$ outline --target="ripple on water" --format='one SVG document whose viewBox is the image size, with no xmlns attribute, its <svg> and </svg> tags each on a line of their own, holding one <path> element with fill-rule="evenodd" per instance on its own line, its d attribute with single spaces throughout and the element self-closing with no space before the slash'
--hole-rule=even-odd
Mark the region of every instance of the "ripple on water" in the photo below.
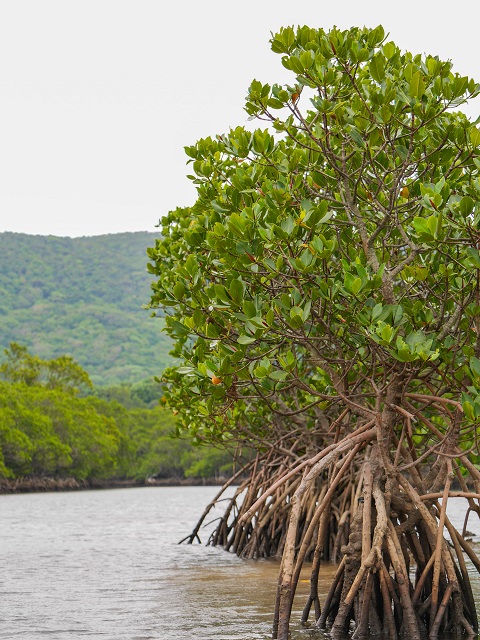
<svg viewBox="0 0 480 640">
<path fill-rule="evenodd" d="M 219 549 L 197 545 L 177 545 L 177 540 L 191 531 L 203 508 L 218 491 L 215 487 L 168 487 L 70 493 L 35 494 L 0 496 L 0 525 L 2 533 L 0 582 L 2 595 L 1 604 L 0 637 L 7 639 L 36 640 L 47 637 L 60 640 L 88 639 L 127 640 L 262 640 L 269 637 L 279 564 L 272 561 L 244 561 Z M 301 611 L 309 583 L 306 574 L 300 583 L 295 608 Z M 292 637 L 299 640 L 318 638 L 319 634 L 294 626 Z M 327 565 L 322 568 L 320 590 L 325 593 L 334 568 Z M 463 523 L 461 510 L 456 508 L 451 517 L 461 529 Z M 468 529 L 480 533 L 477 523 L 472 519 Z M 476 581 L 476 590 L 480 594 L 480 584 Z"/>
</svg>

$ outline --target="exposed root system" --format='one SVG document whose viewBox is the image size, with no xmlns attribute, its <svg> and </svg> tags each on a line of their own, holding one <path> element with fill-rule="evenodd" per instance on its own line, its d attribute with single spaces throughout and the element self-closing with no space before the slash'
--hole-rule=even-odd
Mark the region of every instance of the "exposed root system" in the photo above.
<svg viewBox="0 0 480 640">
<path fill-rule="evenodd" d="M 474 636 L 478 629 L 477 614 L 466 562 L 480 570 L 480 562 L 466 538 L 466 522 L 462 532 L 457 531 L 448 518 L 447 505 L 451 497 L 462 497 L 469 502 L 467 517 L 472 512 L 479 513 L 480 474 L 455 444 L 455 419 L 447 437 L 443 437 L 434 457 L 416 457 L 405 429 L 388 443 L 379 436 L 383 431 L 378 419 L 358 425 L 312 455 L 289 457 L 272 449 L 258 456 L 250 465 L 248 478 L 238 485 L 209 542 L 246 558 L 281 558 L 272 638 L 287 640 L 294 596 L 304 562 L 310 563 L 310 592 L 300 620 L 305 625 L 311 617 L 319 628 L 329 629 L 333 637 L 341 637 L 354 626 L 354 639 L 371 637 L 420 639 L 426 637 L 433 639 L 444 633 L 457 637 Z M 322 560 L 339 564 L 328 593 L 322 603 L 318 589 L 318 577 Z M 188 541 L 194 541 L 211 508 L 223 495 L 226 485 L 208 507 Z M 460 469 L 466 470 L 470 476 L 468 485 Z M 460 483 L 461 490 L 452 490 L 453 481 Z"/>
</svg>

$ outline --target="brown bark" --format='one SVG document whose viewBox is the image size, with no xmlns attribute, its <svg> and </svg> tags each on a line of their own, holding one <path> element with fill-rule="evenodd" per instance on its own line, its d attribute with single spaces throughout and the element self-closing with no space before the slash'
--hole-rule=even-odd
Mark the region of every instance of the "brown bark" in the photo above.
<svg viewBox="0 0 480 640">
<path fill-rule="evenodd" d="M 316 454 L 298 458 L 292 462 L 270 455 L 267 463 L 258 464 L 255 475 L 242 487 L 244 500 L 236 493 L 212 541 L 234 550 L 238 555 L 250 557 L 282 556 L 274 622 L 274 639 L 287 640 L 294 598 L 301 570 L 311 559 L 310 590 L 301 618 L 302 624 L 307 624 L 313 608 L 317 627 L 331 627 L 332 637 L 343 637 L 353 620 L 355 625 L 354 640 L 365 640 L 372 636 L 396 639 L 418 640 L 425 635 L 433 639 L 448 626 L 455 633 L 467 635 L 478 628 L 474 599 L 463 553 L 467 555 L 480 572 L 480 561 L 471 545 L 451 524 L 446 514 L 448 499 L 459 496 L 468 500 L 470 511 L 478 511 L 479 485 L 474 492 L 461 482 L 462 491 L 451 491 L 451 481 L 454 458 L 465 459 L 455 443 L 458 412 L 451 411 L 447 403 L 436 403 L 451 422 L 436 447 L 426 442 L 426 455 L 417 456 L 413 449 L 414 407 L 400 408 L 400 386 L 397 379 L 396 388 L 379 396 L 377 418 L 348 433 L 336 430 L 334 443 L 329 442 Z M 337 558 L 341 561 L 322 608 L 318 588 L 322 559 Z M 421 423 L 436 437 L 437 426 L 424 415 Z M 445 541 L 444 530 L 448 531 L 453 545 L 452 550 Z M 414 578 L 409 568 L 415 562 Z M 443 505 L 435 503 L 441 496 Z"/>
</svg>

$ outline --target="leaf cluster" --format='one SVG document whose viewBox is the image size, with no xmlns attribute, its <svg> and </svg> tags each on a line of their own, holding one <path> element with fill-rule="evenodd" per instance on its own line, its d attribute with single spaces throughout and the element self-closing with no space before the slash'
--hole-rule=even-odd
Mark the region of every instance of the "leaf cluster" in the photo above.
<svg viewBox="0 0 480 640">
<path fill-rule="evenodd" d="M 214 138 L 204 138 L 186 149 L 198 198 L 193 207 L 173 210 L 162 221 L 162 236 L 148 252 L 154 277 L 151 308 L 166 310 L 166 330 L 174 342 L 173 355 L 180 359 L 180 365 L 165 372 L 167 401 L 181 413 L 183 427 L 196 437 L 216 441 L 281 438 L 295 427 L 307 435 L 324 428 L 324 416 L 337 417 L 345 407 L 358 416 L 370 416 L 392 382 L 401 378 L 405 389 L 455 398 L 463 402 L 466 429 L 480 414 L 479 378 L 474 366 L 480 356 L 479 235 L 480 211 L 480 131 L 456 108 L 479 93 L 479 86 L 436 57 L 404 53 L 386 38 L 382 27 L 342 31 L 288 27 L 273 35 L 271 45 L 293 77 L 291 85 L 251 83 L 246 102 L 247 114 L 269 125 L 252 132 L 240 126 Z"/>
</svg>

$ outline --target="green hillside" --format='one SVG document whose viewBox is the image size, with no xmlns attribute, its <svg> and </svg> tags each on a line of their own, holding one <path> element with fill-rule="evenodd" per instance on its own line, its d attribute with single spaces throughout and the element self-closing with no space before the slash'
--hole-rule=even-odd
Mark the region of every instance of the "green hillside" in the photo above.
<svg viewBox="0 0 480 640">
<path fill-rule="evenodd" d="M 65 354 L 70 355 L 85 368 L 95 385 L 109 385 L 121 382 L 134 382 L 159 373 L 169 360 L 168 352 L 170 348 L 167 336 L 161 332 L 164 320 L 151 318 L 150 313 L 141 307 L 149 301 L 151 276 L 146 271 L 146 249 L 154 244 L 156 234 L 143 232 L 76 238 L 36 236 L 6 232 L 0 234 L 0 346 L 2 350 L 13 341 L 27 346 L 30 351 L 43 358 L 53 358 Z"/>
</svg>

